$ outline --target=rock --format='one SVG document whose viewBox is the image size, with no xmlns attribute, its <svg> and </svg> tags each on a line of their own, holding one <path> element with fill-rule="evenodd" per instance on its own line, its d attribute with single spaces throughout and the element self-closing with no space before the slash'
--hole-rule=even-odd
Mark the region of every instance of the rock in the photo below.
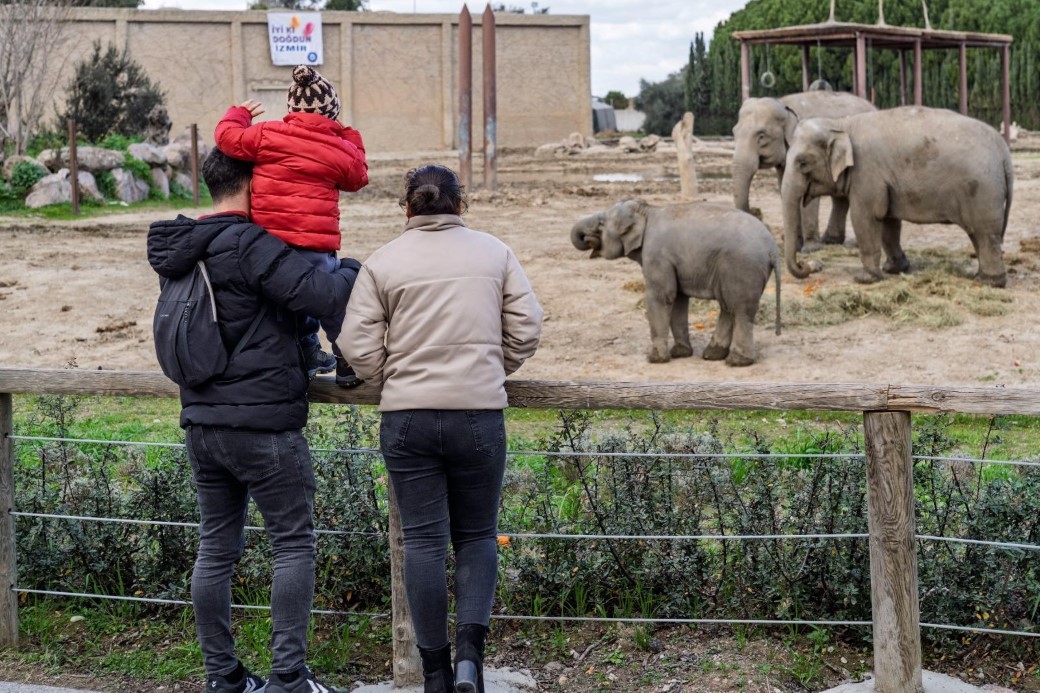
<svg viewBox="0 0 1040 693">
<path fill-rule="evenodd" d="M 71 201 L 71 183 L 69 179 L 69 170 L 62 169 L 57 173 L 48 175 L 38 181 L 32 188 L 26 198 L 24 204 L 30 208 L 37 208 Z"/>
<path fill-rule="evenodd" d="M 152 186 L 158 190 L 163 199 L 168 199 L 170 195 L 170 184 L 169 179 L 165 171 L 161 168 L 156 167 L 151 169 Z"/>
<path fill-rule="evenodd" d="M 138 180 L 132 173 L 121 168 L 115 168 L 111 172 L 115 180 L 116 196 L 118 200 L 128 203 L 133 203 L 142 201 L 148 198 L 149 188 L 146 182 Z"/>
<path fill-rule="evenodd" d="M 128 151 L 131 156 L 144 162 L 154 166 L 162 166 L 167 164 L 167 159 L 164 151 L 162 147 L 146 143 L 135 143 L 128 146 Z"/>
<path fill-rule="evenodd" d="M 4 161 L 2 169 L 2 176 L 4 180 L 10 180 L 15 166 L 21 162 L 28 162 L 46 175 L 51 171 L 43 164 L 36 159 L 26 156 L 14 155 Z"/>
<path fill-rule="evenodd" d="M 178 139 L 163 148 L 163 152 L 169 165 L 176 169 L 189 170 L 191 166 L 191 149 L 190 140 L 185 142 Z M 200 141 L 198 147 L 198 158 L 200 170 L 203 162 L 210 149 L 209 147 Z"/>
<path fill-rule="evenodd" d="M 632 153 L 640 151 L 640 146 L 633 136 L 624 136 L 619 139 L 618 147 L 624 152 Z"/>
<path fill-rule="evenodd" d="M 151 110 L 148 115 L 148 125 L 145 136 L 145 143 L 155 146 L 163 146 L 169 143 L 169 133 L 172 123 L 168 115 L 167 109 L 160 104 L 156 104 Z"/>
<path fill-rule="evenodd" d="M 193 182 L 190 174 L 179 172 L 172 176 L 172 182 L 175 183 L 190 194 L 193 192 Z"/>
<path fill-rule="evenodd" d="M 639 140 L 639 146 L 644 151 L 654 151 L 661 141 L 661 137 L 655 134 L 650 134 Z"/>
<path fill-rule="evenodd" d="M 565 141 L 568 147 L 573 148 L 583 149 L 587 148 L 587 143 L 584 136 L 578 132 L 574 132 L 569 135 Z"/>
<path fill-rule="evenodd" d="M 96 172 L 111 170 L 122 165 L 124 160 L 123 152 L 90 146 L 78 146 L 77 151 L 77 169 Z M 50 170 L 55 171 L 61 168 L 70 168 L 69 148 L 65 147 L 57 150 L 45 150 L 37 156 L 37 160 Z"/>
<path fill-rule="evenodd" d="M 25 205 L 30 208 L 37 208 L 49 205 L 72 202 L 72 188 L 69 169 L 63 168 L 57 172 L 44 177 L 33 186 L 25 200 Z M 101 201 L 103 197 L 98 190 L 94 176 L 88 171 L 79 171 L 77 177 L 79 182 L 80 200 L 90 198 Z"/>
<path fill-rule="evenodd" d="M 544 144 L 536 148 L 535 153 L 535 157 L 543 157 L 554 156 L 558 151 L 562 151 L 563 147 L 561 142 L 553 143 Z"/>
<path fill-rule="evenodd" d="M 190 132 L 190 128 L 185 128 L 177 137 L 172 140 L 171 144 L 183 144 L 188 152 L 190 153 L 190 145 L 191 141 Z M 199 161 L 201 162 L 210 151 L 210 147 L 199 136 L 198 143 Z"/>
</svg>

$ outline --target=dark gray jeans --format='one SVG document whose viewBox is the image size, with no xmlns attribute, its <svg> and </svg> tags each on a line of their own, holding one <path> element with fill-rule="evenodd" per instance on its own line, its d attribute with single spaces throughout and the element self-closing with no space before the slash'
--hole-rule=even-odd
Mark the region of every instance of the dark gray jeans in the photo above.
<svg viewBox="0 0 1040 693">
<path fill-rule="evenodd" d="M 505 464 L 506 442 L 502 410 L 407 410 L 382 413 L 379 441 L 399 506 L 404 537 L 404 585 L 419 648 L 436 649 L 448 644 L 448 598 L 445 568 L 449 539 L 454 550 L 456 567 L 455 580 L 457 623 L 489 625 L 497 578 L 497 518 Z"/>
<path fill-rule="evenodd" d="M 315 539 L 312 515 L 315 483 L 309 448 L 301 431 L 250 431 L 204 426 L 189 426 L 186 432 L 188 454 L 197 491 L 201 521 L 199 550 L 192 578 L 191 591 L 197 631 L 207 674 L 230 674 L 237 666 L 230 614 L 232 572 L 244 549 L 244 526 L 250 496 L 262 515 L 274 554 L 274 568 L 271 592 L 272 648 L 272 672 L 291 673 L 305 664 L 309 615 L 314 591 Z"/>
</svg>

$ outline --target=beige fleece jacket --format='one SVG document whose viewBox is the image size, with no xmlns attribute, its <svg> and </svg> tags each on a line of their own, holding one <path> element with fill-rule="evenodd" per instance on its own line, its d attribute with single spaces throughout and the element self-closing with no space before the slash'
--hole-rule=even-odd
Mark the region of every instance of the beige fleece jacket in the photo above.
<svg viewBox="0 0 1040 693">
<path fill-rule="evenodd" d="M 379 411 L 414 409 L 502 409 L 508 405 L 504 384 L 507 375 L 517 370 L 535 351 L 539 341 L 543 311 L 522 268 L 510 248 L 491 235 L 467 228 L 459 215 L 432 215 L 411 217 L 403 234 L 373 253 L 364 264 L 353 289 L 337 344 L 360 378 L 383 385 Z"/>
</svg>

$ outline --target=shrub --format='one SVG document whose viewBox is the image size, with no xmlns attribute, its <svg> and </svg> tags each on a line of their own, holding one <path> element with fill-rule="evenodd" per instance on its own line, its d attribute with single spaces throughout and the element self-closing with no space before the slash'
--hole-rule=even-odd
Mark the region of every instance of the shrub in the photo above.
<svg viewBox="0 0 1040 693">
<path fill-rule="evenodd" d="M 143 141 L 143 136 L 137 135 L 128 137 L 120 134 L 109 134 L 97 142 L 97 146 L 108 149 L 127 152 L 129 145 Z"/>
<path fill-rule="evenodd" d="M 44 170 L 34 163 L 25 161 L 19 161 L 13 168 L 10 183 L 11 190 L 19 197 L 23 198 L 34 185 L 41 179 L 47 175 Z"/>
<path fill-rule="evenodd" d="M 100 41 L 95 41 L 92 55 L 76 66 L 74 75 L 67 88 L 65 112 L 60 119 L 75 118 L 79 130 L 89 142 L 98 142 L 107 135 L 114 134 L 129 137 L 142 134 L 147 128 L 149 111 L 156 105 L 164 103 L 165 96 L 157 84 L 153 84 L 144 71 L 125 51 L 120 52 L 111 44 L 103 52 Z"/>
<path fill-rule="evenodd" d="M 59 149 L 68 145 L 67 131 L 60 129 L 52 130 L 46 129 L 42 129 L 35 135 L 29 141 L 26 152 L 27 156 L 34 157 L 46 149 Z"/>
<path fill-rule="evenodd" d="M 95 178 L 99 192 L 107 199 L 112 200 L 116 199 L 116 182 L 112 172 L 107 170 L 97 173 Z"/>
</svg>

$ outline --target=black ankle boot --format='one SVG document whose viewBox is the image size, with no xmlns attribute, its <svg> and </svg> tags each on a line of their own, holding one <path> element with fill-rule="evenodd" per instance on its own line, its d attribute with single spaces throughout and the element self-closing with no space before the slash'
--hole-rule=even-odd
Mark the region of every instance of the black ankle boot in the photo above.
<svg viewBox="0 0 1040 693">
<path fill-rule="evenodd" d="M 424 693 L 454 693 L 455 688 L 451 657 L 450 644 L 439 649 L 433 650 L 426 650 L 419 647 L 424 677 Z"/>
<path fill-rule="evenodd" d="M 483 670 L 482 666 L 487 632 L 487 627 L 479 624 L 460 624 L 456 630 L 455 683 L 457 693 L 484 693 Z"/>
</svg>

